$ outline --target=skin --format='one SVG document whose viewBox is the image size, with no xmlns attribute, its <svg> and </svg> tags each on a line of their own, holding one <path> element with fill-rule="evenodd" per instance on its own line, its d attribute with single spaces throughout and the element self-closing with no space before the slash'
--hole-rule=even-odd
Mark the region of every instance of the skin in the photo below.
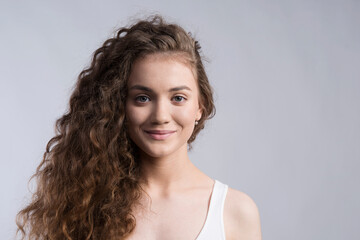
<svg viewBox="0 0 360 240">
<path fill-rule="evenodd" d="M 214 181 L 198 169 L 188 158 L 187 143 L 195 127 L 195 121 L 201 118 L 202 111 L 199 105 L 199 91 L 196 80 L 190 66 L 177 57 L 161 54 L 153 54 L 137 60 L 133 65 L 128 84 L 129 91 L 126 106 L 127 129 L 130 137 L 140 149 L 140 158 L 142 173 L 141 186 L 148 195 L 142 196 L 140 203 L 133 211 L 137 222 L 135 229 L 127 239 L 147 239 L 152 240 L 185 239 L 196 239 L 202 228 L 206 219 L 211 194 Z M 229 187 L 224 206 L 224 223 L 226 235 L 226 239 L 238 239 L 257 240 L 261 239 L 259 214 L 255 203 L 245 194 Z M 172 135 L 163 140 L 155 140 L 144 131 L 154 129 L 175 131 Z M 174 91 L 168 91 L 172 88 L 187 87 Z M 147 91 L 144 87 L 151 90 Z"/>
</svg>

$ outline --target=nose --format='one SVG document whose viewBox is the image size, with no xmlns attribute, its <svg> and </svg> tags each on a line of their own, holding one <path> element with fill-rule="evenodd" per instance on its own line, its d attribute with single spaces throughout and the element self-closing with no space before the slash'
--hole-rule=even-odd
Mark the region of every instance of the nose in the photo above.
<svg viewBox="0 0 360 240">
<path fill-rule="evenodd" d="M 170 122 L 171 117 L 170 108 L 168 103 L 164 98 L 163 100 L 159 99 L 157 101 L 153 101 L 155 102 L 153 106 L 151 118 L 151 123 L 156 125 L 165 124 L 169 122 Z"/>
</svg>

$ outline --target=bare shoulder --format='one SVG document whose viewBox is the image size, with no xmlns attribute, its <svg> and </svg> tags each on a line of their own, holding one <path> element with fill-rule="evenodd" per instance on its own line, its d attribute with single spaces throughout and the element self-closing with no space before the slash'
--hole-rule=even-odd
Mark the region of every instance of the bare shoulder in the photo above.
<svg viewBox="0 0 360 240">
<path fill-rule="evenodd" d="M 246 194 L 242 192 L 235 189 L 229 187 L 225 202 L 224 209 L 224 224 L 226 235 L 226 239 L 230 240 L 233 239 L 239 240 L 243 239 L 252 240 L 261 240 L 260 216 L 259 213 L 258 208 L 254 201 Z"/>
</svg>

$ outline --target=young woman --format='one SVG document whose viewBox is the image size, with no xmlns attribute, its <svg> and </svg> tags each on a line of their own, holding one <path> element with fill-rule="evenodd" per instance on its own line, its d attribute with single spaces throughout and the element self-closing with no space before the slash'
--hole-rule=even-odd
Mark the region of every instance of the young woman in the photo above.
<svg viewBox="0 0 360 240">
<path fill-rule="evenodd" d="M 236 239 L 257 240 L 261 239 L 259 214 L 256 205 L 247 195 L 209 177 L 195 167 L 188 157 L 188 150 L 205 123 L 215 112 L 212 93 L 199 53 L 200 45 L 178 25 L 166 23 L 159 15 L 140 21 L 128 28 L 120 28 L 115 37 L 107 40 L 95 53 L 90 67 L 80 73 L 76 87 L 71 97 L 68 112 L 56 121 L 57 133 L 48 143 L 43 159 L 35 175 L 38 184 L 32 202 L 18 213 L 18 227 L 24 238 L 37 239 L 136 239 L 161 240 L 182 239 L 187 240 Z"/>
</svg>

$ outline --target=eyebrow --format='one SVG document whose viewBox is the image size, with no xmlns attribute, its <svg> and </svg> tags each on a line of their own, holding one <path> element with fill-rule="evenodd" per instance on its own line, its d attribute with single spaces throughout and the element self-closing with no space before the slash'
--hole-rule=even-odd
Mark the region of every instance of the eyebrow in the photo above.
<svg viewBox="0 0 360 240">
<path fill-rule="evenodd" d="M 135 85 L 128 89 L 130 90 L 128 91 L 132 90 L 136 90 L 134 89 L 141 90 L 153 93 L 154 91 L 150 88 L 140 85 Z M 180 86 L 169 89 L 169 92 L 179 91 L 182 90 L 186 90 L 190 91 L 192 90 L 188 87 L 184 85 L 182 86 Z"/>
</svg>

